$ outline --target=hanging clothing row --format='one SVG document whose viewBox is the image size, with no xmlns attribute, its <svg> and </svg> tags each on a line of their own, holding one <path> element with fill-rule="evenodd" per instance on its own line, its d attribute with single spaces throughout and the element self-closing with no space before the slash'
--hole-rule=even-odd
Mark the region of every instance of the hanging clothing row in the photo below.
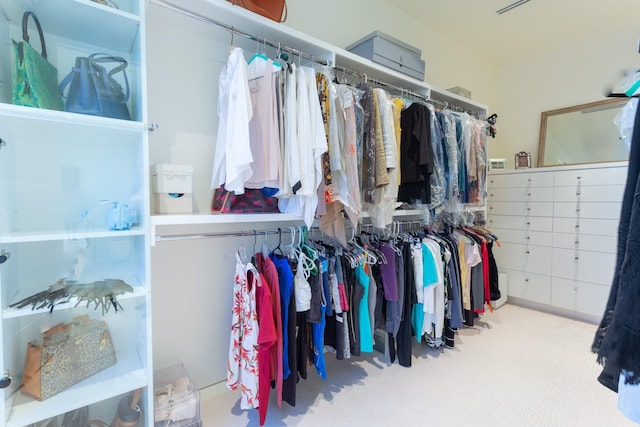
<svg viewBox="0 0 640 427">
<path fill-rule="evenodd" d="M 343 360 L 373 352 L 376 329 L 387 334 L 391 359 L 406 367 L 412 366 L 412 342 L 425 342 L 433 348 L 455 347 L 455 331 L 466 325 L 472 326 L 476 315 L 483 312 L 492 299 L 498 299 L 497 272 L 491 249 L 496 237 L 483 227 L 469 226 L 437 232 L 428 228 L 411 233 L 395 233 L 382 238 L 368 232 L 352 237 L 344 249 L 310 239 L 303 230 L 298 241 L 293 233 L 291 244 L 254 254 L 250 261 L 243 256 L 244 250 L 237 251 L 227 382 L 231 390 L 241 389 L 241 409 L 259 409 L 261 426 L 265 421 L 272 387 L 275 391 L 277 404 L 296 405 L 296 388 L 300 378 L 307 380 L 310 366 L 325 381 L 330 375 L 326 366 L 326 356 Z"/>
<path fill-rule="evenodd" d="M 450 209 L 461 209 L 462 204 L 483 203 L 486 165 L 486 123 L 467 114 L 448 110 L 437 110 L 430 103 L 403 99 L 363 82 L 354 86 L 337 83 L 332 76 L 333 70 L 325 68 L 320 70 L 271 59 L 257 52 L 247 63 L 242 49 L 234 47 L 220 76 L 218 108 L 219 119 L 217 140 L 212 171 L 211 189 L 222 187 L 241 198 L 247 189 L 260 191 L 264 196 L 277 198 L 279 211 L 302 217 L 308 227 L 319 217 L 322 230 L 346 246 L 343 212 L 354 228 L 361 214 L 367 212 L 376 228 L 384 228 L 392 222 L 394 210 L 403 203 L 414 208 L 416 204 L 430 208 L 442 205 Z"/>
</svg>

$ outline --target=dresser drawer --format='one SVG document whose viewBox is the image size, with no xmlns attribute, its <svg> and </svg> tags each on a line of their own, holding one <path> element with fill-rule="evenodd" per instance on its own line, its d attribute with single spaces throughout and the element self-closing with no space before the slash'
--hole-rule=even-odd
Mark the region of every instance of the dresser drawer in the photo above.
<svg viewBox="0 0 640 427">
<path fill-rule="evenodd" d="M 505 215 L 537 216 L 550 217 L 553 215 L 553 202 L 517 202 L 490 202 L 487 207 L 488 214 Z"/>
<path fill-rule="evenodd" d="M 505 229 L 492 227 L 491 232 L 498 236 L 500 242 L 514 243 L 523 245 L 548 246 L 552 246 L 553 237 L 553 233 L 549 232 L 534 231 L 518 229 Z"/>
<path fill-rule="evenodd" d="M 615 268 L 616 254 L 612 253 L 596 252 L 585 251 L 583 250 L 578 251 L 569 249 L 553 248 L 552 265 L 552 275 L 556 277 L 603 285 L 610 286 L 612 282 Z"/>
<path fill-rule="evenodd" d="M 553 213 L 554 217 L 576 218 L 585 219 L 589 218 L 594 219 L 619 219 L 621 212 L 621 203 L 605 202 L 601 203 L 589 202 L 555 202 L 553 205 Z"/>
<path fill-rule="evenodd" d="M 553 172 L 513 172 L 515 173 L 495 174 L 489 174 L 487 181 L 487 189 L 502 188 L 525 187 L 553 187 Z"/>
<path fill-rule="evenodd" d="M 610 287 L 589 283 L 553 277 L 552 279 L 551 294 L 551 305 L 561 308 L 596 316 L 603 316 L 610 291 Z"/>
<path fill-rule="evenodd" d="M 619 185 L 585 186 L 583 185 L 573 187 L 554 187 L 554 201 L 561 202 L 574 202 L 578 200 L 581 202 L 622 202 L 625 185 Z"/>
<path fill-rule="evenodd" d="M 612 236 L 617 237 L 619 220 L 609 219 L 560 218 L 553 218 L 553 231 L 556 232 L 570 233 L 577 232 L 582 235 L 585 234 L 603 236 Z"/>
<path fill-rule="evenodd" d="M 519 201 L 538 202 L 553 202 L 553 187 L 537 187 L 523 188 L 519 187 L 517 188 L 495 188 L 489 191 L 487 195 L 487 199 L 489 203 L 494 201 L 511 202 Z"/>
<path fill-rule="evenodd" d="M 575 186 L 579 182 L 584 186 L 613 185 L 624 185 L 626 181 L 627 171 L 627 167 L 611 167 L 609 168 L 579 169 L 575 170 L 559 171 L 555 171 L 554 182 L 554 186 Z"/>
<path fill-rule="evenodd" d="M 552 248 L 543 246 L 527 245 L 504 242 L 499 249 L 494 248 L 494 255 L 498 268 L 505 268 L 517 271 L 546 275 L 551 275 L 552 255 Z"/>
<path fill-rule="evenodd" d="M 553 247 L 567 249 L 617 254 L 617 237 L 613 236 L 603 236 L 578 233 L 557 233 L 555 232 L 552 234 L 553 238 Z"/>
<path fill-rule="evenodd" d="M 542 275 L 527 273 L 506 269 L 500 269 L 500 272 L 507 274 L 508 280 L 508 296 L 520 298 L 545 304 L 551 304 L 551 277 Z"/>
<path fill-rule="evenodd" d="M 521 230 L 542 231 L 552 232 L 552 217 L 531 217 L 519 216 L 495 215 L 488 212 L 487 219 L 487 225 L 490 229 L 494 227 L 500 228 Z"/>
</svg>

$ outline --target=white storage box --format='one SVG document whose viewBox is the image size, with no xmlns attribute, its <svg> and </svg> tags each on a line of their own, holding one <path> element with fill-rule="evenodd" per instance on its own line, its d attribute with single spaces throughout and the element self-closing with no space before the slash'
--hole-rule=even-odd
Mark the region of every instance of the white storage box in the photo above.
<svg viewBox="0 0 640 427">
<path fill-rule="evenodd" d="M 169 164 L 157 164 L 152 167 L 152 193 L 176 193 L 181 194 L 188 193 L 192 193 L 192 186 L 193 166 L 189 165 Z"/>
<path fill-rule="evenodd" d="M 379 31 L 375 31 L 362 39 L 348 46 L 347 50 L 372 61 L 420 80 L 424 80 L 425 70 L 425 63 L 421 58 L 421 50 L 417 48 L 383 33 Z"/>
<path fill-rule="evenodd" d="M 183 365 L 181 364 L 162 369 L 154 372 L 154 421 L 156 427 L 174 427 L 201 426 L 200 405 L 200 397 L 199 390 L 195 387 Z"/>
<path fill-rule="evenodd" d="M 188 214 L 192 213 L 192 193 L 156 193 L 153 195 L 154 205 L 154 213 L 163 214 Z"/>
</svg>

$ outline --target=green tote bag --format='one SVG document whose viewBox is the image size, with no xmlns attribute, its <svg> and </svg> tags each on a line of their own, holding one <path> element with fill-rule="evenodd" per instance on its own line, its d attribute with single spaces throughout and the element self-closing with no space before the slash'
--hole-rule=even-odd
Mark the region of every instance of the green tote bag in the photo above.
<svg viewBox="0 0 640 427">
<path fill-rule="evenodd" d="M 62 97 L 58 92 L 57 69 L 48 61 L 44 37 L 40 23 L 33 12 L 28 11 L 24 13 L 22 23 L 23 41 L 18 42 L 14 40 L 12 44 L 14 57 L 13 91 L 13 104 L 18 105 L 35 107 L 56 110 L 64 110 Z M 27 22 L 31 15 L 36 25 L 40 38 L 42 53 L 35 50 L 29 42 L 29 37 L 27 31 Z"/>
</svg>

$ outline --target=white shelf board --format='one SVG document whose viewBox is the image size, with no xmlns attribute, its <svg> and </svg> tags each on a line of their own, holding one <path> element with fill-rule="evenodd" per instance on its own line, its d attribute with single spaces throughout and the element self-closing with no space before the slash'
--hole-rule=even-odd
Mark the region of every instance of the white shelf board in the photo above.
<svg viewBox="0 0 640 427">
<path fill-rule="evenodd" d="M 297 216 L 280 213 L 275 213 L 271 214 L 193 214 L 171 215 L 151 215 L 151 226 L 184 225 L 219 224 L 267 223 L 288 222 L 303 222 L 302 218 Z M 393 217 L 403 217 L 420 216 L 424 214 L 422 210 L 396 210 Z M 369 218 L 368 214 L 364 213 L 360 218 Z"/>
<path fill-rule="evenodd" d="M 317 39 L 284 25 L 268 19 L 229 2 L 221 0 L 150 0 L 150 3 L 164 6 L 168 5 L 178 11 L 189 14 L 199 16 L 201 21 L 212 21 L 259 38 L 293 48 L 317 58 L 323 59 L 333 63 L 333 53 L 334 47 L 324 41 Z M 240 35 L 236 35 L 234 39 L 238 42 L 244 38 Z"/>
<path fill-rule="evenodd" d="M 351 70 L 366 73 L 367 77 L 370 77 L 378 79 L 385 83 L 400 87 L 428 97 L 431 89 L 429 84 L 391 69 L 348 51 L 334 46 L 336 53 L 336 65 L 339 67 L 345 67 Z"/>
<path fill-rule="evenodd" d="M 303 222 L 302 218 L 297 216 L 280 213 L 266 213 L 262 214 L 192 214 L 170 215 L 161 215 L 159 214 L 151 216 L 151 226 L 178 225 L 218 224 L 253 223 L 284 222 Z"/>
<path fill-rule="evenodd" d="M 78 130 L 83 129 L 88 127 L 93 128 L 97 127 L 115 129 L 123 131 L 136 132 L 147 131 L 143 123 L 135 121 L 88 115 L 52 110 L 21 106 L 10 104 L 0 103 L 0 116 L 7 118 L 16 118 L 23 119 L 27 125 L 34 126 L 34 120 L 39 120 L 71 126 Z M 11 126 L 17 126 L 14 121 Z M 17 123 L 19 126 L 23 123 Z"/>
<path fill-rule="evenodd" d="M 49 308 L 33 309 L 32 309 L 30 305 L 22 308 L 12 308 L 10 307 L 3 310 L 2 315 L 3 319 L 16 318 L 49 312 Z M 132 292 L 117 296 L 116 299 L 120 302 L 130 299 L 142 297 L 147 295 L 147 291 L 140 282 L 136 279 L 123 278 L 123 280 L 134 288 Z M 54 307 L 54 311 L 74 309 L 78 301 L 77 297 L 71 297 L 69 302 L 57 304 Z M 13 301 L 19 301 L 29 296 L 29 294 L 19 294 L 13 298 Z M 86 303 L 82 303 L 78 307 L 82 308 L 86 306 Z M 94 303 L 90 303 L 89 308 L 94 308 Z M 114 307 L 110 307 L 109 311 L 111 312 Z"/>
<path fill-rule="evenodd" d="M 144 228 L 137 227 L 129 230 L 104 230 L 84 232 L 53 231 L 51 232 L 35 232 L 13 233 L 5 235 L 0 235 L 0 243 L 6 244 L 9 243 L 15 243 L 34 242 L 85 239 L 108 238 L 132 236 L 142 236 L 146 233 Z"/>
<path fill-rule="evenodd" d="M 136 348 L 129 348 L 117 353 L 117 364 L 106 369 L 43 401 L 38 401 L 19 392 L 15 392 L 15 400 L 6 427 L 20 427 L 32 424 L 38 421 L 52 417 L 64 412 L 112 398 L 138 388 L 147 387 L 148 379 Z"/>
<path fill-rule="evenodd" d="M 459 106 L 469 111 L 476 112 L 483 114 L 487 114 L 489 110 L 487 105 L 482 104 L 478 103 L 470 99 L 448 91 L 433 87 L 432 86 L 431 93 L 431 98 L 438 101 L 444 101 L 451 105 Z"/>
<path fill-rule="evenodd" d="M 118 9 L 105 7 L 89 0 L 55 1 L 12 0 L 3 2 L 1 7 L 9 21 L 18 27 L 21 33 L 23 13 L 27 10 L 33 11 L 41 24 L 46 40 L 49 33 L 57 36 L 73 40 L 80 40 L 84 43 L 116 50 L 120 52 L 130 52 L 140 28 L 140 17 Z M 39 50 L 38 34 L 30 29 L 35 27 L 30 18 L 29 33 L 30 39 L 38 40 L 35 44 Z M 102 22 L 100 26 L 93 25 L 97 22 Z M 56 47 L 47 45 L 51 50 Z"/>
</svg>

